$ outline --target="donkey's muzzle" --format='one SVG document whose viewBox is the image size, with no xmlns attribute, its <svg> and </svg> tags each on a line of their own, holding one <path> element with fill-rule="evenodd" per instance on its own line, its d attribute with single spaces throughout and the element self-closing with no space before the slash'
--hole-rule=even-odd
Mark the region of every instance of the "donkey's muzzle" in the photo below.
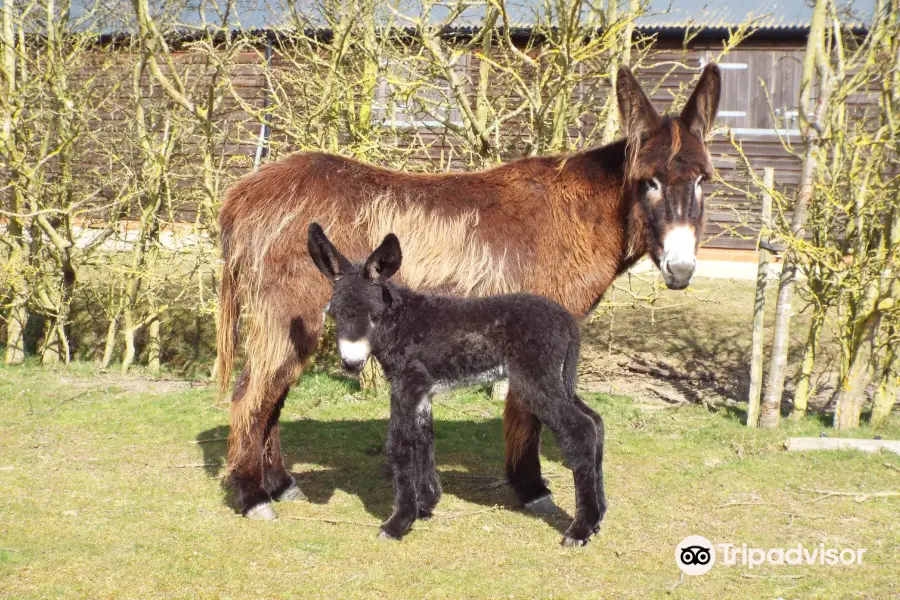
<svg viewBox="0 0 900 600">
<path fill-rule="evenodd" d="M 362 370 L 365 364 L 365 360 L 357 361 L 359 360 L 350 360 L 342 358 L 341 363 L 343 368 L 348 372 L 355 375 L 359 374 Z"/>
<path fill-rule="evenodd" d="M 663 251 L 658 264 L 664 276 L 665 282 L 669 289 L 680 290 L 688 287 L 696 265 L 697 229 L 693 224 L 685 223 L 674 226 L 667 231 L 663 240 Z"/>
<path fill-rule="evenodd" d="M 696 260 L 693 259 L 688 261 L 666 261 L 662 266 L 662 270 L 665 282 L 668 288 L 674 290 L 682 290 L 688 287 L 696 266 Z"/>
<path fill-rule="evenodd" d="M 337 343 L 342 365 L 345 370 L 352 374 L 358 374 L 362 370 L 370 352 L 370 347 L 368 341 L 363 338 L 353 341 L 349 341 L 345 339 L 339 339 Z"/>
</svg>

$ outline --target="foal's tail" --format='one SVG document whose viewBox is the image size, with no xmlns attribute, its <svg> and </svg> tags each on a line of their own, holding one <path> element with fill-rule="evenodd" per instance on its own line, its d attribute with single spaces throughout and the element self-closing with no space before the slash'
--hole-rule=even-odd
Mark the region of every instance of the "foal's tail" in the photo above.
<svg viewBox="0 0 900 600">
<path fill-rule="evenodd" d="M 220 401 L 224 399 L 230 385 L 234 363 L 235 353 L 239 332 L 240 302 L 239 304 L 237 275 L 226 255 L 226 263 L 222 278 L 220 289 L 219 321 L 217 335 L 217 353 L 215 370 L 218 381 L 218 396 Z"/>
<path fill-rule="evenodd" d="M 574 397 L 576 392 L 577 374 L 580 350 L 580 333 L 576 324 L 573 323 L 571 327 L 571 335 L 562 367 L 562 373 L 563 381 L 567 394 L 570 399 Z"/>
</svg>

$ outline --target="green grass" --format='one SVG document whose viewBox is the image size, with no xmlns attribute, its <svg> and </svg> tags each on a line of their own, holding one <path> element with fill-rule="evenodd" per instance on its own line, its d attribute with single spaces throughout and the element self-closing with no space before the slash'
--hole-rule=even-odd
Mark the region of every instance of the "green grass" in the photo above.
<svg viewBox="0 0 900 600">
<path fill-rule="evenodd" d="M 0 598 L 576 598 L 900 598 L 897 562 L 900 557 L 900 497 L 861 501 L 838 496 L 821 499 L 801 487 L 849 491 L 900 491 L 900 456 L 849 452 L 786 453 L 781 446 L 788 435 L 818 435 L 820 422 L 788 423 L 779 431 L 747 431 L 730 412 L 713 413 L 694 407 L 643 412 L 626 397 L 590 396 L 586 398 L 607 420 L 606 477 L 611 508 L 600 533 L 586 549 L 570 550 L 558 546 L 565 520 L 543 520 L 522 514 L 507 487 L 488 485 L 502 473 L 501 407 L 478 390 L 441 397 L 435 406 L 438 465 L 446 492 L 436 519 L 416 526 L 401 543 L 377 541 L 377 524 L 390 513 L 392 490 L 381 472 L 388 405 L 385 397 L 363 397 L 351 383 L 322 374 L 306 376 L 287 401 L 282 433 L 286 456 L 309 500 L 277 507 L 281 518 L 275 523 L 252 522 L 235 516 L 222 485 L 225 443 L 196 441 L 227 436 L 227 413 L 215 404 L 212 388 L 177 382 L 99 375 L 82 366 L 47 372 L 33 367 L 0 368 Z M 762 548 L 825 545 L 868 549 L 862 567 L 792 566 L 757 568 L 716 566 L 707 576 L 680 579 L 673 555 L 676 544 L 689 534 Z M 573 483 L 549 434 L 545 436 L 544 465 L 559 504 L 570 514 L 574 511 Z M 900 438 L 897 417 L 880 435 Z M 863 428 L 854 435 L 872 436 Z"/>
</svg>

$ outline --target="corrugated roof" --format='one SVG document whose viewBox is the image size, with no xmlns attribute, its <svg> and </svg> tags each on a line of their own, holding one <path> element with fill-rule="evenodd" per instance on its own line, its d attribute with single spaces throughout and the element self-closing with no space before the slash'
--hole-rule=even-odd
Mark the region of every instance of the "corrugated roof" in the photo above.
<svg viewBox="0 0 900 600">
<path fill-rule="evenodd" d="M 813 8 L 803 0 L 645 0 L 644 13 L 637 20 L 638 27 L 647 31 L 682 31 L 686 29 L 724 30 L 748 23 L 755 29 L 774 32 L 801 32 L 808 28 Z M 235 12 L 229 16 L 229 27 L 236 29 L 291 29 L 294 25 L 290 17 L 289 4 L 308 19 L 303 28 L 328 29 L 329 23 L 316 0 L 235 0 Z M 212 6 L 215 0 L 150 0 L 157 12 L 171 15 L 173 7 L 178 10 L 176 21 L 185 28 L 197 27 L 205 21 L 220 24 L 221 17 Z M 72 16 L 79 17 L 98 1 L 106 8 L 104 18 L 97 23 L 106 32 L 132 31 L 134 25 L 130 0 L 73 0 Z M 543 0 L 507 0 L 506 5 L 510 24 L 522 30 L 528 30 L 544 7 Z M 871 22 L 876 0 L 837 0 L 848 26 L 864 27 Z M 483 22 L 486 4 L 468 6 L 453 22 L 453 28 L 461 31 L 478 29 Z M 415 17 L 421 16 L 421 2 L 417 0 L 389 0 L 404 14 Z M 432 22 L 442 23 L 451 9 L 450 0 L 443 3 L 438 0 L 427 16 Z M 385 3 L 379 6 L 379 21 L 404 26 L 411 24 L 398 19 Z"/>
<path fill-rule="evenodd" d="M 730 0 L 726 2 L 711 2 L 707 0 L 652 0 L 646 13 L 636 21 L 643 28 L 692 28 L 699 27 L 715 29 L 734 27 L 749 22 L 754 28 L 774 30 L 807 29 L 810 24 L 813 7 L 804 0 Z M 839 11 L 845 16 L 847 25 L 863 27 L 871 23 L 875 7 L 875 0 L 838 0 Z"/>
</svg>

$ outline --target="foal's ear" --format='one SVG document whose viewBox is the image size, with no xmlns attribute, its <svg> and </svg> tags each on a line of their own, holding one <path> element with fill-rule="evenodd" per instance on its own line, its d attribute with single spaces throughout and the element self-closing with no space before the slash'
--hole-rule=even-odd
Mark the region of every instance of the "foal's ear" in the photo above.
<svg viewBox="0 0 900 600">
<path fill-rule="evenodd" d="M 721 72 L 715 63 L 709 63 L 704 69 L 696 87 L 681 114 L 680 119 L 690 131 L 703 140 L 709 135 L 715 121 L 719 104 L 721 92 Z"/>
<path fill-rule="evenodd" d="M 319 270 L 330 280 L 334 281 L 346 273 L 352 265 L 334 246 L 326 236 L 321 226 L 314 222 L 309 225 L 307 247 L 312 260 Z"/>
<path fill-rule="evenodd" d="M 629 68 L 622 66 L 618 72 L 616 82 L 616 92 L 619 110 L 626 138 L 630 140 L 638 140 L 641 136 L 654 130 L 661 125 L 661 118 Z"/>
<path fill-rule="evenodd" d="M 363 268 L 363 275 L 368 279 L 375 282 L 383 281 L 388 279 L 398 271 L 401 265 L 402 257 L 399 240 L 395 234 L 389 233 L 384 239 L 378 248 L 368 257 Z"/>
</svg>

